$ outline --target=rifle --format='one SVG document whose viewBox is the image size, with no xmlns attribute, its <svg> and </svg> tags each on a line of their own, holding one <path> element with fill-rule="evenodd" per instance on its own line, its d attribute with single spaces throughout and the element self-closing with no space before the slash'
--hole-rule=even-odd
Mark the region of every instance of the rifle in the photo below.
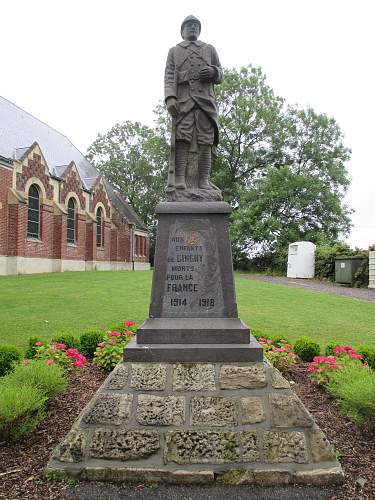
<svg viewBox="0 0 375 500">
<path fill-rule="evenodd" d="M 172 117 L 171 141 L 170 150 L 170 154 L 168 174 L 168 179 L 167 183 L 166 192 L 174 191 L 175 181 L 175 167 L 176 145 L 176 118 Z"/>
</svg>

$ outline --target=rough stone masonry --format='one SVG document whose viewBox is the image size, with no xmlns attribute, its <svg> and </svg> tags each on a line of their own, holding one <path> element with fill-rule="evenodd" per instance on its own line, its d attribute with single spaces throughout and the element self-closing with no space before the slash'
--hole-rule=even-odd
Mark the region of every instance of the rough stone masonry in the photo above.
<svg viewBox="0 0 375 500">
<path fill-rule="evenodd" d="M 118 365 L 83 411 L 69 433 L 56 449 L 47 467 L 47 472 L 63 474 L 71 477 L 88 480 L 185 483 L 210 483 L 216 480 L 231 484 L 257 484 L 268 485 L 293 483 L 323 485 L 341 482 L 343 475 L 334 451 L 301 402 L 291 389 L 286 379 L 267 362 L 251 363 L 131 363 Z"/>
</svg>

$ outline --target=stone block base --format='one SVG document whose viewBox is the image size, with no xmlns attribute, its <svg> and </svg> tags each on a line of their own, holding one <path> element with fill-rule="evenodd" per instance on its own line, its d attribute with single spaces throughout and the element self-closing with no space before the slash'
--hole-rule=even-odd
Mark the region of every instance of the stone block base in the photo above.
<svg viewBox="0 0 375 500">
<path fill-rule="evenodd" d="M 336 484 L 342 481 L 343 473 L 332 448 L 308 412 L 280 373 L 266 362 L 206 363 L 145 363 L 129 362 L 118 365 L 83 411 L 66 437 L 55 450 L 46 471 L 85 480 L 143 482 L 192 483 L 201 484 L 216 481 L 228 484 L 279 485 L 288 484 L 308 484 L 319 485 Z"/>
</svg>

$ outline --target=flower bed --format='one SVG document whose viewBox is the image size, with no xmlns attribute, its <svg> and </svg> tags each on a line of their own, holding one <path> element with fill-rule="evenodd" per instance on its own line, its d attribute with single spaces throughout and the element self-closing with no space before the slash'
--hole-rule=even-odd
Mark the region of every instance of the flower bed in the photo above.
<svg viewBox="0 0 375 500">
<path fill-rule="evenodd" d="M 61 334 L 57 339 L 46 342 L 31 336 L 29 340 L 29 346 L 26 353 L 28 357 L 19 362 L 20 354 L 13 346 L 6 346 L 2 348 L 1 355 L 4 362 L 3 375 L 0 379 L 0 439 L 11 440 L 17 440 L 33 432 L 36 427 L 45 417 L 49 398 L 65 389 L 67 384 L 66 375 L 82 368 L 87 364 L 87 357 L 78 350 L 82 342 L 68 334 Z M 113 369 L 121 360 L 124 347 L 135 334 L 135 321 L 129 320 L 124 322 L 115 329 L 104 332 L 93 331 L 83 334 L 82 345 L 85 352 L 94 356 L 94 363 L 107 370 Z"/>
</svg>

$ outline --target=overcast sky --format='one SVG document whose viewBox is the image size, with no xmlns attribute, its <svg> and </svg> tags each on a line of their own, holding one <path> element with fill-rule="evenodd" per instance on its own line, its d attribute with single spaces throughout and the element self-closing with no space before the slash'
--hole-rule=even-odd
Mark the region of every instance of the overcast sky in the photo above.
<svg viewBox="0 0 375 500">
<path fill-rule="evenodd" d="M 310 105 L 318 112 L 328 114 L 337 120 L 345 135 L 345 144 L 352 149 L 352 159 L 348 165 L 352 183 L 346 202 L 356 211 L 353 217 L 354 226 L 349 243 L 363 247 L 375 242 L 375 167 L 374 163 L 375 77 L 374 63 L 375 41 L 375 0 L 228 0 L 152 1 L 100 0 L 0 0 L 0 94 L 64 134 L 84 153 L 99 133 L 104 133 L 119 121 L 130 120 L 152 125 L 154 108 L 163 95 L 163 74 L 168 49 L 180 40 L 180 25 L 186 15 L 193 14 L 202 21 L 201 39 L 215 45 L 223 66 L 229 68 L 251 64 L 261 66 L 276 94 L 302 106 Z"/>
</svg>

